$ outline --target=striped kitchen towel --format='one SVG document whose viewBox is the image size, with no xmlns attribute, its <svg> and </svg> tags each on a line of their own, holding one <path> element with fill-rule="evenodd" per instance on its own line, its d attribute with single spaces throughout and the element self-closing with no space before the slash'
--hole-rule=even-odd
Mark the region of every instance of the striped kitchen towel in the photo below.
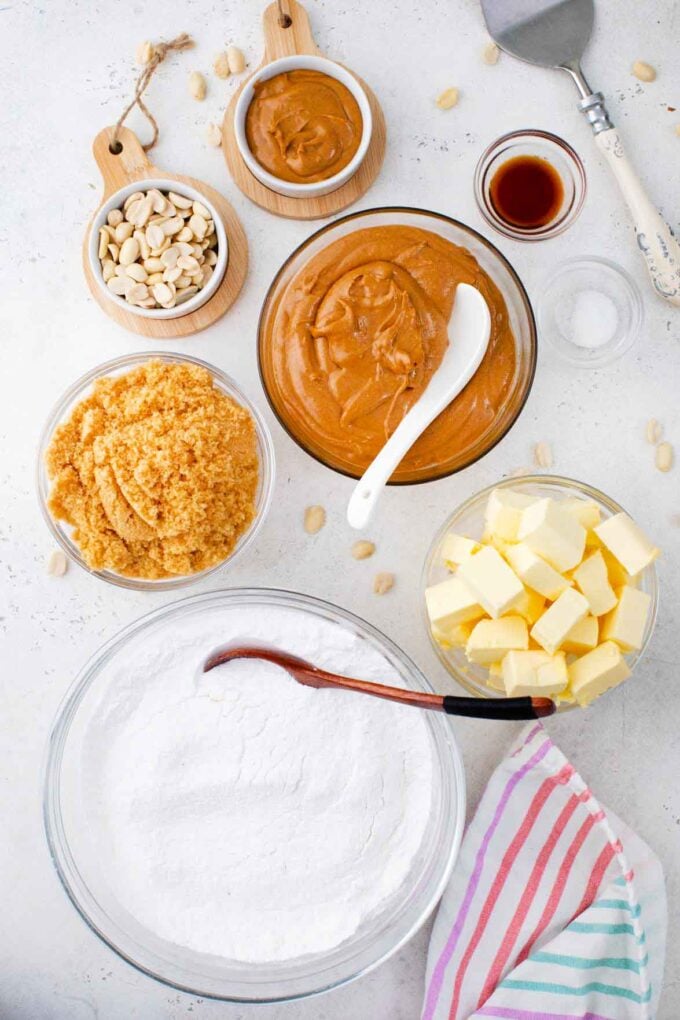
<svg viewBox="0 0 680 1020">
<path fill-rule="evenodd" d="M 646 845 L 610 812 L 600 806 L 581 777 L 553 743 L 540 723 L 528 727 L 491 779 L 464 839 L 455 871 L 441 901 L 430 942 L 423 1020 L 462 1020 L 466 1018 L 501 1018 L 505 1020 L 629 1020 L 654 1017 L 663 973 L 666 927 L 666 899 L 661 865 Z"/>
</svg>

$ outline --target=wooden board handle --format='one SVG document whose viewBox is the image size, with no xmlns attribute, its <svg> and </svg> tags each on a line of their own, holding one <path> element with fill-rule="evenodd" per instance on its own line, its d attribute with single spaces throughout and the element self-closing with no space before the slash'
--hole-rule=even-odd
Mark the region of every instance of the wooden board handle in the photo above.
<svg viewBox="0 0 680 1020">
<path fill-rule="evenodd" d="M 124 126 L 118 130 L 118 138 L 123 149 L 117 154 L 111 151 L 115 128 L 111 126 L 101 131 L 96 137 L 93 144 L 93 153 L 104 182 L 104 199 L 122 187 L 136 180 L 157 175 L 136 135 Z"/>
<path fill-rule="evenodd" d="M 308 15 L 304 7 L 295 0 L 282 0 L 284 13 L 288 14 L 292 23 L 287 27 L 281 26 L 278 6 L 276 1 L 267 7 L 263 15 L 263 28 L 265 43 L 264 64 L 280 58 L 300 54 L 318 55 L 319 51 L 313 37 Z"/>
</svg>

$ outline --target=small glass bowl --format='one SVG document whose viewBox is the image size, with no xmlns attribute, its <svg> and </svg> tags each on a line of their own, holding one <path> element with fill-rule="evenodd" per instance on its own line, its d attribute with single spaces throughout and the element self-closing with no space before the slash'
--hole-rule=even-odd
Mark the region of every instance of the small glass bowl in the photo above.
<svg viewBox="0 0 680 1020">
<path fill-rule="evenodd" d="M 396 644 L 372 626 L 344 609 L 309 596 L 273 589 L 237 588 L 192 596 L 155 610 L 130 624 L 100 648 L 78 674 L 60 706 L 50 739 L 44 781 L 43 818 L 52 861 L 68 897 L 95 934 L 130 964 L 167 985 L 198 995 L 222 1000 L 256 1003 L 295 1000 L 335 988 L 370 972 L 412 938 L 436 906 L 450 878 L 461 841 L 465 820 L 465 779 L 462 761 L 449 718 L 434 712 L 423 713 L 432 746 L 433 778 L 430 816 L 422 843 L 401 888 L 366 918 L 354 935 L 331 949 L 274 963 L 247 963 L 199 952 L 165 941 L 131 915 L 112 891 L 107 876 L 107 860 L 93 807 L 83 791 L 83 752 L 89 724 L 108 683 L 124 681 L 126 671 L 119 669 L 111 681 L 116 662 L 138 647 L 148 633 L 170 620 L 178 627 L 196 617 L 237 607 L 259 614 L 273 606 L 321 618 L 345 629 L 380 652 L 400 678 L 400 685 L 415 691 L 433 690 L 424 675 Z"/>
<path fill-rule="evenodd" d="M 425 588 L 452 576 L 442 561 L 441 549 L 444 538 L 451 531 L 474 538 L 481 538 L 484 528 L 484 513 L 488 497 L 494 489 L 510 489 L 541 498 L 558 498 L 580 497 L 598 502 L 604 520 L 624 510 L 620 505 L 600 491 L 586 483 L 563 477 L 546 475 L 531 475 L 517 478 L 506 478 L 474 495 L 458 507 L 438 531 L 426 556 L 421 583 L 421 605 L 423 620 L 435 652 L 444 666 L 457 682 L 471 694 L 484 698 L 499 698 L 505 695 L 490 688 L 485 681 L 488 671 L 481 666 L 468 661 L 462 648 L 443 649 L 432 636 L 424 595 Z M 654 630 L 658 606 L 658 580 L 656 567 L 654 562 L 640 574 L 639 587 L 652 598 L 641 649 L 625 655 L 628 666 L 633 670 L 644 653 Z M 565 711 L 579 706 L 575 704 L 560 704 L 557 711 Z"/>
<path fill-rule="evenodd" d="M 474 193 L 479 210 L 488 224 L 505 236 L 516 240 L 529 241 L 539 241 L 556 236 L 571 226 L 581 211 L 586 196 L 586 180 L 585 169 L 579 156 L 567 142 L 555 135 L 541 130 L 527 129 L 506 134 L 495 141 L 485 150 L 476 167 L 474 178 Z M 531 156 L 545 159 L 560 176 L 564 191 L 562 206 L 555 217 L 542 227 L 523 227 L 510 223 L 501 217 L 494 206 L 490 196 L 490 184 L 497 170 L 508 160 L 521 156 Z"/>
<path fill-rule="evenodd" d="M 197 358 L 162 352 L 147 352 L 119 357 L 96 367 L 77 380 L 60 399 L 51 412 L 42 433 L 39 444 L 37 466 L 37 490 L 42 514 L 52 535 L 70 559 L 89 573 L 108 582 L 127 589 L 160 591 L 181 588 L 208 576 L 241 554 L 252 542 L 263 523 L 270 506 L 275 478 L 274 446 L 264 418 L 233 380 L 214 366 Z M 209 371 L 217 388 L 250 412 L 254 421 L 260 469 L 255 504 L 255 515 L 250 526 L 239 538 L 231 554 L 223 561 L 197 573 L 158 579 L 135 578 L 122 575 L 107 569 L 95 570 L 86 563 L 78 546 L 71 537 L 72 529 L 70 525 L 53 517 L 47 506 L 51 484 L 46 470 L 45 456 L 56 427 L 69 416 L 75 406 L 88 395 L 95 380 L 103 376 L 121 375 L 133 368 L 153 359 L 166 362 L 197 365 Z"/>
<path fill-rule="evenodd" d="M 397 469 L 387 485 L 407 485 L 424 483 L 447 477 L 473 464 L 499 443 L 516 422 L 528 398 L 534 379 L 537 356 L 536 323 L 527 293 L 514 267 L 488 239 L 470 227 L 443 214 L 423 209 L 395 206 L 363 210 L 343 216 L 317 230 L 290 254 L 273 279 L 262 305 L 258 327 L 258 365 L 264 390 L 273 412 L 284 429 L 297 445 L 316 460 L 340 474 L 357 479 L 363 474 L 364 467 L 359 467 L 348 458 L 341 458 L 325 448 L 317 431 L 291 417 L 272 362 L 269 334 L 289 285 L 306 263 L 334 241 L 363 229 L 395 225 L 413 227 L 432 232 L 469 251 L 488 274 L 500 292 L 506 305 L 515 341 L 516 366 L 513 381 L 504 403 L 487 429 L 466 448 L 450 452 L 445 462 L 433 467 L 418 467 L 407 470 Z"/>
<path fill-rule="evenodd" d="M 631 346 L 641 331 L 644 315 L 644 308 L 640 292 L 635 282 L 624 269 L 612 261 L 598 257 L 572 258 L 558 266 L 541 285 L 538 309 L 541 334 L 567 362 L 575 366 L 585 368 L 596 368 L 609 363 L 624 354 Z M 609 339 L 597 346 L 587 346 L 587 336 L 575 337 L 572 332 L 579 329 L 572 317 L 575 300 L 578 294 L 592 291 L 605 295 L 616 306 L 617 324 Z"/>
</svg>

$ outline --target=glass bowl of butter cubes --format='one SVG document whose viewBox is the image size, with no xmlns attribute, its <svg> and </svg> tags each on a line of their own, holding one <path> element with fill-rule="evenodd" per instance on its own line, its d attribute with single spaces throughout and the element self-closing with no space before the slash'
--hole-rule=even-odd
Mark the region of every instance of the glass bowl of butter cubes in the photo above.
<svg viewBox="0 0 680 1020">
<path fill-rule="evenodd" d="M 658 581 L 654 562 L 660 551 L 633 519 L 613 500 L 587 484 L 556 476 L 536 475 L 505 479 L 468 499 L 450 516 L 433 541 L 424 566 L 424 616 L 433 645 L 444 666 L 467 691 L 480 697 L 551 696 L 560 709 L 589 705 L 595 698 L 627 679 L 646 648 L 654 628 L 658 599 Z"/>
</svg>

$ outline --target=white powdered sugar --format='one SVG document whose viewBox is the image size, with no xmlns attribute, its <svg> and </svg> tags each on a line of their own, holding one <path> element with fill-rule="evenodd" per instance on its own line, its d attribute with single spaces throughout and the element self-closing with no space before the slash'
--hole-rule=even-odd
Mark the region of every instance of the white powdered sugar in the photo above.
<svg viewBox="0 0 680 1020">
<path fill-rule="evenodd" d="M 247 608 L 208 607 L 188 617 L 168 619 L 134 638 L 106 667 L 105 690 L 91 716 L 82 760 L 82 783 L 90 827 L 111 892 L 136 920 L 163 939 L 193 950 L 248 962 L 280 961 L 331 949 L 354 934 L 364 921 L 404 884 L 417 856 L 431 811 L 434 763 L 431 739 L 422 712 L 353 693 L 303 688 L 278 667 L 259 661 L 236 661 L 204 674 L 201 666 L 209 654 L 225 644 L 266 642 L 333 671 L 401 686 L 405 683 L 381 653 L 352 630 L 304 611 L 272 605 Z"/>
</svg>

